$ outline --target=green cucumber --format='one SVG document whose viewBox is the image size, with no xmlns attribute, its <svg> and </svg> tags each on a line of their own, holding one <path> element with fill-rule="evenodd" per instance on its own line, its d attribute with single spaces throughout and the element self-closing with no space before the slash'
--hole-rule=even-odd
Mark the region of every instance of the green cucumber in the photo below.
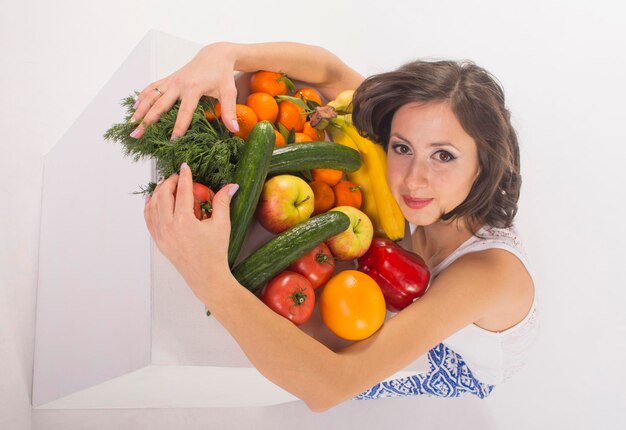
<svg viewBox="0 0 626 430">
<path fill-rule="evenodd" d="M 347 172 L 353 172 L 359 169 L 361 165 L 361 158 L 359 152 L 343 145 L 332 142 L 321 141 L 319 142 L 310 142 L 290 144 L 277 148 L 273 152 L 270 164 L 269 171 L 271 175 L 300 171 L 318 168 L 324 168 L 341 170 Z"/>
<path fill-rule="evenodd" d="M 275 145 L 275 136 L 272 124 L 268 121 L 261 121 L 254 126 L 247 139 L 236 168 L 233 182 L 238 184 L 240 188 L 231 202 L 230 208 L 231 228 L 228 256 L 229 267 L 233 265 L 239 253 L 244 241 L 257 205 L 259 200 L 268 171 L 273 149 Z"/>
<path fill-rule="evenodd" d="M 232 270 L 232 275 L 244 286 L 254 293 L 273 277 L 285 269 L 296 260 L 324 241 L 346 230 L 350 224 L 350 218 L 345 214 L 338 211 L 331 211 L 311 218 L 279 234 L 246 258 Z"/>
</svg>

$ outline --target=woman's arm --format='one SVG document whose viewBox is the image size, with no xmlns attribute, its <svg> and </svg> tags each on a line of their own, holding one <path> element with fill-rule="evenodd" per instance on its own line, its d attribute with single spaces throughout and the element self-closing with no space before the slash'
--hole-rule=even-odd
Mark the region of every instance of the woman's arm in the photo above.
<svg viewBox="0 0 626 430">
<path fill-rule="evenodd" d="M 333 99 L 342 91 L 348 89 L 355 89 L 365 78 L 342 62 L 336 55 L 321 47 L 290 42 L 275 42 L 245 45 L 239 44 L 225 43 L 225 49 L 230 50 L 236 58 L 234 66 L 235 70 L 246 72 L 255 72 L 259 70 L 267 70 L 285 73 L 290 78 L 312 84 L 329 100 Z"/>
<path fill-rule="evenodd" d="M 254 72 L 260 70 L 280 71 L 294 79 L 309 83 L 319 89 L 326 98 L 333 99 L 342 90 L 356 88 L 364 78 L 341 61 L 338 57 L 321 47 L 296 43 L 286 42 L 251 44 L 240 44 L 221 42 L 203 47 L 190 62 L 172 74 L 147 86 L 138 96 L 139 103 L 133 116 L 134 121 L 141 121 L 133 137 L 141 137 L 146 126 L 155 122 L 179 100 L 181 104 L 172 135 L 173 139 L 184 135 L 188 128 L 194 111 L 200 98 L 204 96 L 215 97 L 221 102 L 222 120 L 231 131 L 236 132 L 238 128 L 235 111 L 237 91 L 234 82 L 233 71 Z"/>
<path fill-rule="evenodd" d="M 514 289 L 506 289 L 511 286 L 511 279 L 507 274 L 508 265 L 515 271 L 515 257 L 504 255 L 506 251 L 490 250 L 461 257 L 435 280 L 425 295 L 384 323 L 380 330 L 367 339 L 357 342 L 337 352 L 332 351 L 285 319 L 273 312 L 251 293 L 243 288 L 233 279 L 227 286 L 206 296 L 205 305 L 214 311 L 215 317 L 235 339 L 257 370 L 267 378 L 304 401 L 312 411 L 324 411 L 356 396 L 388 377 L 401 370 L 457 331 L 497 309 L 503 309 L 516 299 Z M 201 283 L 195 288 L 207 288 L 206 283 Z M 494 273 L 493 267 L 504 268 Z"/>
<path fill-rule="evenodd" d="M 384 324 L 377 333 L 338 352 L 332 351 L 268 308 L 257 297 L 237 283 L 228 269 L 227 254 L 230 225 L 229 221 L 230 185 L 219 191 L 214 198 L 212 218 L 201 222 L 193 215 L 192 177 L 189 169 L 181 169 L 181 174 L 172 176 L 158 186 L 145 210 L 146 223 L 161 252 L 172 262 L 196 295 L 235 339 L 255 367 L 267 378 L 304 401 L 314 411 L 325 410 L 357 395 L 406 366 L 453 333 L 517 299 L 524 286 L 517 287 L 515 280 L 520 279 L 523 267 L 515 257 L 503 250 L 488 250 L 463 256 L 437 277 L 425 295 Z"/>
</svg>

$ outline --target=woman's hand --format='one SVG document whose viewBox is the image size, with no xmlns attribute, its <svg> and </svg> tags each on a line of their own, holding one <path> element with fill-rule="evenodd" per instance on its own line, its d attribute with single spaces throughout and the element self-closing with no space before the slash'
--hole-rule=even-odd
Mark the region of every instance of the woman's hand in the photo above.
<svg viewBox="0 0 626 430">
<path fill-rule="evenodd" d="M 137 138 L 142 136 L 146 126 L 157 122 L 163 113 L 167 112 L 180 99 L 181 104 L 171 138 L 175 139 L 185 134 L 191 122 L 193 114 L 201 97 L 208 96 L 218 99 L 221 105 L 221 112 L 222 120 L 229 130 L 236 133 L 239 129 L 236 118 L 235 109 L 237 91 L 234 80 L 234 71 L 235 59 L 233 53 L 224 42 L 203 47 L 189 63 L 167 77 L 150 84 L 139 94 L 132 120 L 141 122 L 131 136 Z"/>
<path fill-rule="evenodd" d="M 158 185 L 145 205 L 144 216 L 148 229 L 158 248 L 173 264 L 199 299 L 205 303 L 205 299 L 210 293 L 207 289 L 214 285 L 220 285 L 232 278 L 227 259 L 230 231 L 230 203 L 232 196 L 238 189 L 238 185 L 230 184 L 221 189 L 214 197 L 212 204 L 213 209 L 211 218 L 201 221 L 196 218 L 193 211 L 192 174 L 188 166 L 184 162 L 178 174 L 174 174 Z"/>
</svg>

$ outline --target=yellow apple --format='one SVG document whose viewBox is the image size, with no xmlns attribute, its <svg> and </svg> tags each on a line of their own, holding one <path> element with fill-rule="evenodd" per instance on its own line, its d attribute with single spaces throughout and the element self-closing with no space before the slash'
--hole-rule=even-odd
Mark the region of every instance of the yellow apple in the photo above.
<svg viewBox="0 0 626 430">
<path fill-rule="evenodd" d="M 345 231 L 330 238 L 326 242 L 332 253 L 338 260 L 349 260 L 361 257 L 369 249 L 373 236 L 373 226 L 371 221 L 365 213 L 351 206 L 341 206 L 331 209 L 331 211 L 339 211 L 345 213 L 350 219 L 350 225 Z"/>
</svg>

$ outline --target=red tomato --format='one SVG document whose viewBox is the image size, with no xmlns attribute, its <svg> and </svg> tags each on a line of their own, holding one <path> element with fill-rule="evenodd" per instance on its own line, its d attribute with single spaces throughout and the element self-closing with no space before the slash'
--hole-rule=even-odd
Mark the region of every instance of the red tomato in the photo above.
<svg viewBox="0 0 626 430">
<path fill-rule="evenodd" d="M 310 282 L 303 276 L 297 273 L 286 270 L 270 280 L 261 293 L 261 300 L 269 307 L 277 313 L 290 320 L 296 325 L 300 325 L 307 321 L 313 312 L 315 301 L 315 294 Z"/>
<path fill-rule="evenodd" d="M 289 269 L 306 277 L 310 282 L 315 290 L 323 285 L 332 277 L 335 267 L 335 260 L 330 250 L 323 241 L 322 243 L 294 262 L 289 267 Z"/>
<path fill-rule="evenodd" d="M 208 187 L 204 185 L 199 183 L 193 182 L 194 209 L 194 213 L 197 219 L 202 220 L 206 219 L 211 217 L 212 209 L 212 201 L 215 193 Z"/>
</svg>

